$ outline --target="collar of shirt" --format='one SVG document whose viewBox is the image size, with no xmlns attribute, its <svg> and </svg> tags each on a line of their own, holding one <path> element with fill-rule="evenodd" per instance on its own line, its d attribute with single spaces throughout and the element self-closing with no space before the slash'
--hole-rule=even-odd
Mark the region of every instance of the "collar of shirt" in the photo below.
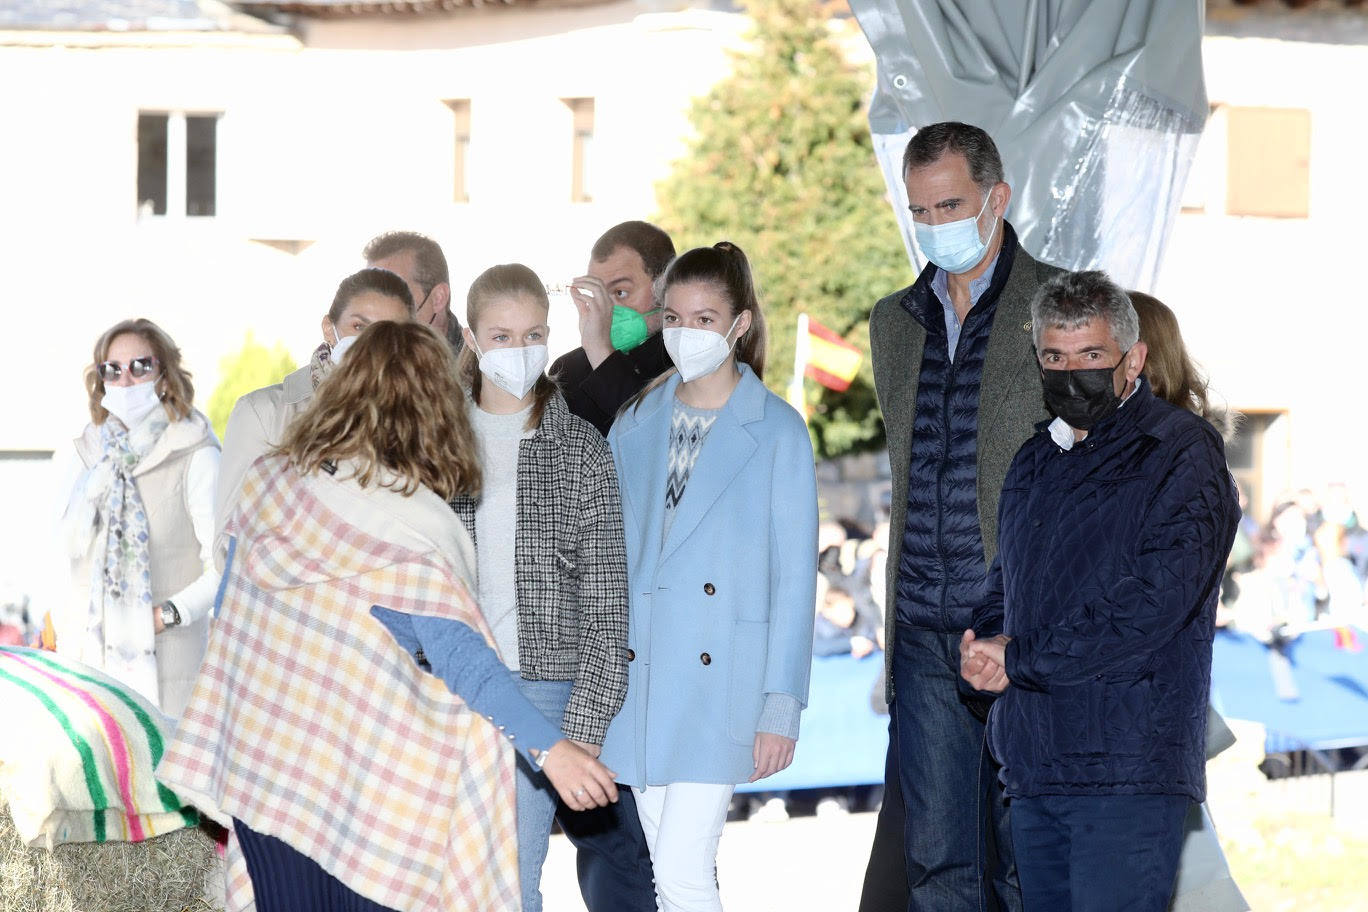
<svg viewBox="0 0 1368 912">
<path fill-rule="evenodd" d="M 1074 429 L 1061 418 L 1055 417 L 1048 426 L 1048 430 L 1052 439 L 1061 450 L 1067 451 L 1071 450 L 1075 442 Z M 1122 401 L 1118 409 L 1123 406 L 1136 392 L 1144 381 L 1142 377 L 1137 377 L 1133 389 Z"/>
<path fill-rule="evenodd" d="M 949 356 L 953 360 L 962 326 L 954 307 L 948 289 L 948 275 L 946 271 L 938 267 L 931 281 L 932 290 L 941 304 L 943 309 Z M 991 284 L 1001 252 L 999 248 L 999 253 L 991 260 L 987 269 L 977 278 L 970 282 L 970 311 L 977 304 L 982 295 Z"/>
</svg>

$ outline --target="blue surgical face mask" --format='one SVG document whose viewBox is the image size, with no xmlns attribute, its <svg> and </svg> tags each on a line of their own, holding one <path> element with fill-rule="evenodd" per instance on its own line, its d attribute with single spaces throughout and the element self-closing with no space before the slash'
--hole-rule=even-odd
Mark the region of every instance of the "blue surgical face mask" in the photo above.
<svg viewBox="0 0 1368 912">
<path fill-rule="evenodd" d="M 929 261 L 949 273 L 958 274 L 971 270 L 981 262 L 989 246 L 979 235 L 978 220 L 987 208 L 991 195 L 990 191 L 985 197 L 983 205 L 976 216 L 938 225 L 932 225 L 914 221 L 914 232 L 918 246 Z M 996 216 L 988 238 L 998 228 Z"/>
</svg>

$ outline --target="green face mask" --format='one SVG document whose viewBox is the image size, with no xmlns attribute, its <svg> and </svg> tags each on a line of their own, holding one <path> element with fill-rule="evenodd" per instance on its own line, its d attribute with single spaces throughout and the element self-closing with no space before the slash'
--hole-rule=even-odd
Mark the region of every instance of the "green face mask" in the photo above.
<svg viewBox="0 0 1368 912">
<path fill-rule="evenodd" d="M 623 352 L 628 352 L 645 342 L 651 334 L 644 314 L 622 305 L 614 305 L 611 321 L 610 340 L 614 349 Z M 652 314 L 658 311 L 652 310 Z"/>
</svg>

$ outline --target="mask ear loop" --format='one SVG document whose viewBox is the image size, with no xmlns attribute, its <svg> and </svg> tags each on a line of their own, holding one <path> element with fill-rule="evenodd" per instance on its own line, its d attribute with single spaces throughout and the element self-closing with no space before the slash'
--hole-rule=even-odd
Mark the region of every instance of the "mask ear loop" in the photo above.
<svg viewBox="0 0 1368 912">
<path fill-rule="evenodd" d="M 724 339 L 729 335 L 739 321 L 741 315 L 739 312 L 729 326 L 727 331 L 723 335 Z M 728 353 L 731 354 L 738 343 L 743 333 L 738 335 L 735 339 L 732 339 L 728 347 Z"/>
<path fill-rule="evenodd" d="M 979 213 L 975 218 L 976 223 L 985 211 L 989 211 L 989 205 L 991 200 L 992 188 L 985 194 L 985 199 Z M 994 214 L 994 222 L 986 241 L 984 241 L 985 245 L 991 243 L 993 237 L 997 230 L 1000 217 Z"/>
</svg>

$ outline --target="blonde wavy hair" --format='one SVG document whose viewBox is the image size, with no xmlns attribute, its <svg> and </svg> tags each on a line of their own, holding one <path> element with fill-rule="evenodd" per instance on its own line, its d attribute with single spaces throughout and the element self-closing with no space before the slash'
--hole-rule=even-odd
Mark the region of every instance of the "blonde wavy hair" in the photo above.
<svg viewBox="0 0 1368 912">
<path fill-rule="evenodd" d="M 423 484 L 448 501 L 461 494 L 477 495 L 481 485 L 481 472 L 474 437 L 468 421 L 464 395 L 457 380 L 454 359 L 447 342 L 426 325 L 383 321 L 365 327 L 342 361 L 318 387 L 309 408 L 295 420 L 276 452 L 284 455 L 295 468 L 306 475 L 346 459 L 356 463 L 355 480 L 364 487 L 379 483 L 409 497 Z M 386 471 L 396 478 L 381 478 Z"/>
<path fill-rule="evenodd" d="M 102 425 L 110 415 L 101 403 L 107 389 L 97 367 L 106 360 L 113 342 L 119 335 L 132 334 L 141 337 L 150 347 L 158 365 L 159 375 L 154 382 L 158 397 L 171 421 L 186 419 L 193 410 L 194 391 L 190 372 L 182 367 L 180 350 L 168 334 L 153 322 L 144 318 L 122 320 L 102 333 L 95 343 L 91 363 L 85 368 L 84 381 L 88 395 L 88 408 L 94 425 Z"/>
<path fill-rule="evenodd" d="M 1183 340 L 1176 315 L 1168 306 L 1153 296 L 1137 291 L 1128 291 L 1128 295 L 1138 318 L 1139 338 L 1148 348 L 1144 370 L 1144 374 L 1156 396 L 1178 407 L 1189 410 L 1210 422 L 1227 441 L 1233 438 L 1242 418 L 1240 414 L 1212 402 L 1208 379 L 1192 359 Z"/>
</svg>

